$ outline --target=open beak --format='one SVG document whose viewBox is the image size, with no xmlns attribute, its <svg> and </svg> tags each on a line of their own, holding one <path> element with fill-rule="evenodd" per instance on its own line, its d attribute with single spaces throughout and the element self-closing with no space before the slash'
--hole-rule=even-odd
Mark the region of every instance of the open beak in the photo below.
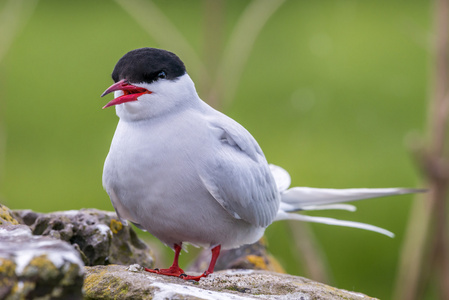
<svg viewBox="0 0 449 300">
<path fill-rule="evenodd" d="M 112 92 L 120 90 L 125 94 L 116 98 L 111 101 L 104 106 L 103 109 L 111 106 L 121 104 L 127 102 L 136 101 L 138 97 L 142 96 L 144 94 L 151 94 L 152 92 L 144 88 L 138 87 L 130 84 L 124 79 L 119 81 L 109 87 L 101 96 L 102 97 Z"/>
</svg>

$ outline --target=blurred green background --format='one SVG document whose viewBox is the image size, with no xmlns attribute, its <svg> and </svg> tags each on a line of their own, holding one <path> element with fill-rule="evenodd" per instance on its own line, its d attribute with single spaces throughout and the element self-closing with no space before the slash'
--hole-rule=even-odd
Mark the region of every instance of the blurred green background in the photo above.
<svg viewBox="0 0 449 300">
<path fill-rule="evenodd" d="M 285 1 L 264 24 L 239 72 L 236 68 L 236 93 L 230 88 L 228 100 L 225 83 L 220 103 L 213 104 L 246 127 L 258 141 L 270 162 L 282 166 L 290 172 L 293 186 L 329 187 L 334 188 L 420 186 L 419 175 L 407 143 L 425 130 L 429 84 L 431 8 L 427 1 L 343 1 Z M 43 212 L 91 207 L 112 210 L 109 199 L 101 186 L 102 167 L 118 120 L 113 109 L 100 109 L 109 100 L 98 97 L 112 82 L 110 75 L 117 60 L 129 50 L 145 46 L 165 48 L 178 54 L 184 61 L 199 89 L 200 96 L 208 103 L 210 77 L 233 76 L 232 70 L 222 75 L 219 62 L 241 16 L 251 2 L 239 0 L 223 2 L 215 20 L 209 14 L 211 9 L 205 1 L 152 1 L 189 44 L 212 75 L 201 75 L 191 55 L 183 52 L 186 48 L 176 46 L 178 37 L 170 37 L 166 24 L 148 16 L 149 28 L 145 28 L 115 1 L 81 1 L 41 0 L 28 17 L 17 14 L 18 26 L 0 63 L 0 138 L 0 200 L 12 209 L 31 209 Z M 340 288 L 362 292 L 374 297 L 389 299 L 392 295 L 401 247 L 413 196 L 399 196 L 358 202 L 358 212 L 321 212 L 317 215 L 364 222 L 386 228 L 397 234 L 395 239 L 360 230 L 315 224 L 311 225 L 331 274 L 329 283 Z M 266 230 L 269 249 L 289 273 L 303 275 L 303 265 L 298 261 L 287 222 L 278 222 Z M 191 260 L 196 251 L 181 255 L 184 264 Z M 0 0 L 0 10 L 8 6 L 5 0 Z M 146 14 L 137 4 L 134 11 Z M 171 251 L 167 249 L 167 260 L 171 260 Z M 158 34 L 170 41 L 164 43 Z"/>
</svg>

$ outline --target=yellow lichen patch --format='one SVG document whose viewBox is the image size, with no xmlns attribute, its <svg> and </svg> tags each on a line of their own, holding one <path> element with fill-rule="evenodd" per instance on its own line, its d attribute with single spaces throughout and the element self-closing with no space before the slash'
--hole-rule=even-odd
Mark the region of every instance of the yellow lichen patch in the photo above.
<svg viewBox="0 0 449 300">
<path fill-rule="evenodd" d="M 30 276 L 34 274 L 39 274 L 40 277 L 46 279 L 52 278 L 56 278 L 59 274 L 59 272 L 57 268 L 53 263 L 51 260 L 49 260 L 46 254 L 44 254 L 33 258 L 25 268 L 23 273 L 27 275 L 25 276 Z"/>
<path fill-rule="evenodd" d="M 19 282 L 15 282 L 12 288 L 8 299 L 26 299 L 22 296 L 28 294 L 35 290 L 36 284 L 35 282 L 25 281 L 17 281 Z"/>
<path fill-rule="evenodd" d="M 90 273 L 88 269 L 94 267 L 86 267 L 87 271 L 87 274 L 84 280 L 83 291 L 86 298 L 91 299 L 129 299 L 123 296 L 128 293 L 129 287 L 129 283 L 127 283 L 120 278 L 110 272 L 105 268 L 97 273 Z M 91 295 L 96 295 L 96 297 L 91 297 Z"/>
<path fill-rule="evenodd" d="M 268 255 L 268 259 L 269 263 L 268 266 L 268 270 L 271 271 L 278 273 L 286 273 L 284 269 L 278 261 L 278 260 L 271 255 Z"/>
<path fill-rule="evenodd" d="M 115 219 L 111 219 L 110 226 L 111 231 L 115 234 L 116 234 L 121 230 L 123 229 L 123 224 L 119 221 Z"/>
<path fill-rule="evenodd" d="M 17 225 L 20 223 L 11 215 L 11 211 L 5 206 L 1 204 L 0 205 L 0 225 L 10 224 L 11 225 Z"/>
<path fill-rule="evenodd" d="M 106 268 L 105 270 L 102 271 L 98 273 L 94 273 L 90 274 L 85 277 L 84 282 L 83 289 L 87 292 L 98 286 L 104 277 L 104 276 L 107 272 Z"/>
<path fill-rule="evenodd" d="M 16 266 L 14 262 L 8 259 L 2 258 L 0 258 L 0 274 L 1 274 L 7 277 L 11 277 L 14 276 Z"/>
<path fill-rule="evenodd" d="M 267 265 L 263 257 L 262 257 L 255 255 L 247 255 L 246 258 L 253 266 L 254 264 L 255 269 L 263 270 L 267 270 Z"/>
</svg>

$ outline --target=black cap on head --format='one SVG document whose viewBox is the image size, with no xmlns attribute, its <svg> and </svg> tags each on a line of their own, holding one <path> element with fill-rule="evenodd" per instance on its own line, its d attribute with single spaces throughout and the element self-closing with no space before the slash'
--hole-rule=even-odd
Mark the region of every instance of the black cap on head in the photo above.
<svg viewBox="0 0 449 300">
<path fill-rule="evenodd" d="M 185 74 L 186 70 L 184 64 L 174 53 L 164 50 L 153 48 L 139 48 L 131 51 L 124 55 L 117 63 L 112 74 L 112 79 L 116 82 L 125 79 L 134 83 L 142 83 L 140 82 L 150 83 L 158 79 L 162 71 L 166 79 L 174 79 Z"/>
</svg>

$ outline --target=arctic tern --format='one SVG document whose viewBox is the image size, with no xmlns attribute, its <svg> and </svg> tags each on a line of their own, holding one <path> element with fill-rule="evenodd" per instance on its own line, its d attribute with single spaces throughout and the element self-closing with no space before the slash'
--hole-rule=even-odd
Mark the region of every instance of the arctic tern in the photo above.
<svg viewBox="0 0 449 300">
<path fill-rule="evenodd" d="M 261 238 L 266 228 L 274 221 L 289 219 L 353 227 L 374 231 L 392 237 L 392 233 L 382 228 L 362 223 L 302 215 L 293 212 L 307 210 L 330 209 L 356 210 L 353 206 L 341 202 L 385 196 L 418 192 L 421 190 L 398 188 L 363 189 L 324 189 L 304 187 L 290 187 L 290 176 L 285 170 L 277 166 L 268 164 L 261 149 L 251 134 L 236 121 L 214 109 L 200 99 L 182 61 L 174 54 L 168 51 L 154 48 L 140 48 L 127 53 L 117 63 L 112 74 L 113 84 L 101 96 L 114 92 L 114 99 L 103 107 L 115 106 L 119 121 L 104 165 L 103 184 L 119 217 L 124 221 L 128 220 L 140 228 L 149 232 L 175 251 L 174 263 L 169 269 L 145 269 L 150 272 L 179 277 L 188 280 L 197 280 L 212 273 L 221 248 L 234 248 L 255 242 Z M 212 249 L 212 258 L 208 269 L 200 276 L 187 276 L 178 264 L 178 258 L 184 242 Z"/>
</svg>

